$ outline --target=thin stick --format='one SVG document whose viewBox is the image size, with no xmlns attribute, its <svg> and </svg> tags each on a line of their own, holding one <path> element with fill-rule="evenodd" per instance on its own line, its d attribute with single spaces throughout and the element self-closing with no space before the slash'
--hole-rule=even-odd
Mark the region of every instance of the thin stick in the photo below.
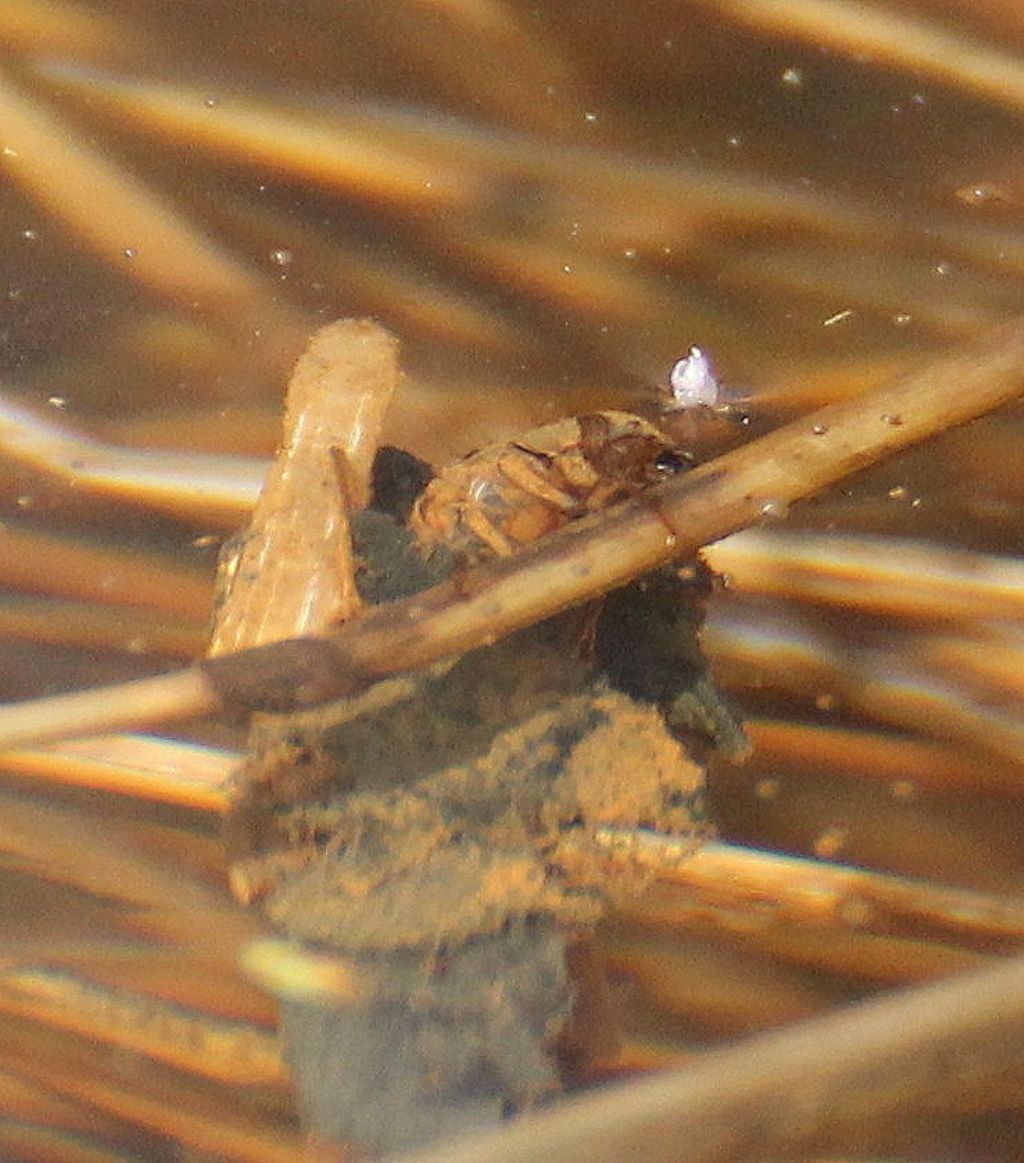
<svg viewBox="0 0 1024 1163">
<path fill-rule="evenodd" d="M 435 124 L 428 136 L 408 129 L 410 118 L 368 114 L 364 103 L 348 112 L 336 110 L 330 118 L 312 116 L 300 108 L 283 109 L 240 95 L 224 94 L 213 108 L 203 102 L 204 88 L 116 79 L 58 65 L 41 70 L 67 88 L 86 93 L 122 120 L 129 117 L 135 125 L 151 126 L 172 138 L 187 134 L 195 147 L 214 151 L 220 158 L 239 157 L 248 165 L 270 166 L 278 173 L 286 173 L 345 192 L 349 197 L 369 197 L 377 205 L 424 206 L 449 212 L 475 205 L 483 196 L 481 188 L 486 179 L 455 158 L 450 149 L 444 158 L 433 143 L 442 128 Z"/>
<path fill-rule="evenodd" d="M 827 627 L 817 626 L 807 617 L 776 611 L 771 616 L 771 634 L 765 634 L 764 618 L 739 607 L 709 625 L 705 642 L 716 662 L 717 675 L 732 689 L 755 688 L 762 694 L 782 692 L 807 704 L 825 692 L 848 712 L 921 738 L 951 744 L 961 756 L 998 761 L 981 785 L 1007 788 L 1024 763 L 1024 728 L 1006 681 L 980 683 L 949 660 L 979 653 L 977 640 L 946 637 L 946 649 L 940 652 L 925 640 L 904 639 L 899 650 L 867 646 L 847 639 L 840 641 Z M 1002 641 L 992 649 L 1000 651 L 1003 668 L 1014 658 L 1019 672 L 1021 651 L 1016 643 Z"/>
<path fill-rule="evenodd" d="M 11 1071 L 24 1079 L 38 1084 L 45 1093 L 53 1094 L 158 1137 L 160 1142 L 170 1141 L 199 1157 L 216 1158 L 232 1163 L 294 1163 L 305 1158 L 318 1159 L 315 1151 L 306 1153 L 297 1133 L 278 1124 L 270 1129 L 220 1088 L 211 1091 L 208 1080 L 193 1080 L 146 1062 L 141 1069 L 97 1069 L 94 1049 L 77 1038 L 42 1046 L 33 1026 L 19 1022 L 17 1038 L 4 1031 Z"/>
<path fill-rule="evenodd" d="M 963 627 L 966 622 L 1002 619 L 1019 622 L 1024 614 L 1024 563 L 1017 557 L 971 553 L 918 540 L 850 534 L 751 530 L 709 551 L 708 560 L 715 570 L 732 578 L 732 591 L 888 616 L 916 626 L 923 621 L 953 622 Z"/>
<path fill-rule="evenodd" d="M 913 791 L 951 791 L 974 794 L 986 790 L 1019 797 L 1024 790 L 1018 768 L 965 755 L 961 749 L 884 730 L 842 727 L 829 723 L 813 723 L 746 716 L 743 723 L 757 758 L 757 771 L 779 769 L 801 773 L 820 769 L 825 755 L 830 777 L 865 781 L 884 786 L 894 796 Z"/>
<path fill-rule="evenodd" d="M 472 649 L 610 589 L 669 560 L 687 557 L 700 546 L 761 520 L 780 517 L 793 502 L 932 435 L 980 416 L 1024 392 L 1024 320 L 1017 318 L 878 391 L 827 407 L 707 464 L 638 499 L 571 526 L 510 559 L 488 563 L 423 595 L 370 611 L 350 621 L 329 638 L 286 641 L 207 661 L 186 672 L 84 693 L 15 705 L 0 711 L 0 749 L 88 731 L 97 732 L 159 722 L 240 705 L 250 709 L 280 711 L 312 706 L 357 692 L 381 678 Z M 127 699 L 140 699 L 140 715 L 128 715 Z"/>
<path fill-rule="evenodd" d="M 912 934 L 926 931 L 930 941 L 958 945 L 1012 943 L 1019 946 L 1024 939 L 1024 900 L 902 877 L 890 874 L 754 849 L 722 842 L 710 842 L 695 850 L 676 839 L 651 833 L 603 829 L 596 838 L 613 865 L 623 869 L 637 866 L 651 871 L 673 890 L 658 897 L 658 908 L 668 908 L 675 901 L 680 915 L 689 906 L 709 916 L 723 929 L 756 934 L 752 921 L 765 928 L 788 924 L 803 930 L 888 934 Z M 644 914 L 645 902 L 641 897 L 635 907 L 624 906 L 627 913 Z"/>
<path fill-rule="evenodd" d="M 226 781 L 242 759 L 238 753 L 213 747 L 137 734 L 93 736 L 85 739 L 71 740 L 46 748 L 7 752 L 4 756 L 4 772 L 55 786 L 89 788 L 94 791 L 111 792 L 140 801 L 152 801 L 220 814 L 226 808 Z"/>
<path fill-rule="evenodd" d="M 126 607 L 131 605 L 179 619 L 182 623 L 203 624 L 209 617 L 209 584 L 197 568 L 181 564 L 168 554 L 134 552 L 109 544 L 91 542 L 81 534 L 74 538 L 45 532 L 36 527 L 9 519 L 0 526 L 0 584 L 6 589 L 32 592 L 109 605 Z"/>
<path fill-rule="evenodd" d="M 132 52 L 138 52 L 141 46 L 123 22 L 85 10 L 78 5 L 44 0 L 5 0 L 0 11 L 0 41 L 8 52 L 17 50 L 54 57 L 67 54 L 77 59 L 92 57 L 109 61 L 129 59 Z"/>
<path fill-rule="evenodd" d="M 227 1020 L 190 1009 L 158 997 L 123 988 L 111 988 L 63 969 L 19 966 L 0 971 L 0 1012 L 74 1032 L 94 1043 L 105 1043 L 226 1084 L 252 1086 L 267 1085 L 284 1088 L 287 1078 L 277 1041 L 272 1034 L 240 1021 Z"/>
<path fill-rule="evenodd" d="M 133 652 L 140 651 L 190 661 L 202 651 L 208 635 L 207 625 L 198 619 L 161 611 L 153 612 L 142 603 L 114 606 L 86 600 L 78 601 L 47 597 L 31 597 L 19 594 L 0 595 L 0 637 L 94 650 L 123 649 Z"/>
<path fill-rule="evenodd" d="M 204 525 L 230 528 L 239 526 L 249 514 L 266 472 L 266 461 L 260 458 L 128 447 L 102 441 L 27 408 L 6 395 L 0 394 L 0 464 L 3 470 L 0 495 L 7 495 L 9 488 L 21 490 L 25 472 L 41 475 L 45 482 L 72 483 L 76 493 L 152 507 Z"/>
<path fill-rule="evenodd" d="M 959 93 L 970 92 L 1019 113 L 1024 107 L 1024 62 L 1018 55 L 987 46 L 982 40 L 970 39 L 963 29 L 946 29 L 937 23 L 905 14 L 897 4 L 884 7 L 840 0 L 788 0 L 783 6 L 770 0 L 715 0 L 714 6 L 724 11 L 724 15 L 768 34 L 801 40 L 820 51 L 824 47 L 860 59 L 886 63 L 955 88 Z"/>
<path fill-rule="evenodd" d="M 2 741 L 5 748 L 36 742 L 53 741 L 145 725 L 152 727 L 218 712 L 224 707 L 219 692 L 201 668 L 194 666 L 183 670 L 125 683 L 13 704 L 0 713 L 0 726 L 10 725 L 10 734 L 3 732 Z"/>
<path fill-rule="evenodd" d="M 763 172 L 739 174 L 733 169 L 714 171 L 708 165 L 662 164 L 637 156 L 624 165 L 622 152 L 563 144 L 554 152 L 536 137 L 483 127 L 479 121 L 435 118 L 361 100 L 347 106 L 335 100 L 329 118 L 294 103 L 272 105 L 243 93 L 221 93 L 215 109 L 204 103 L 206 90 L 192 85 L 133 80 L 36 59 L 33 75 L 87 100 L 91 111 L 215 154 L 343 191 L 348 198 L 369 198 L 375 208 L 393 205 L 444 209 L 434 224 L 449 227 L 452 214 L 489 222 L 492 191 L 506 181 L 538 183 L 547 191 L 533 228 L 561 238 L 560 224 L 569 213 L 593 226 L 583 232 L 595 254 L 620 254 L 623 247 L 643 245 L 660 254 L 665 236 L 707 241 L 725 229 L 769 226 L 781 231 L 808 230 L 828 237 L 900 243 L 907 231 L 904 219 L 792 183 L 768 181 Z M 991 257 L 998 248 L 1000 272 L 1024 261 L 1010 230 L 975 238 L 971 232 L 943 225 L 937 240 Z M 444 230 L 445 246 L 451 244 L 451 228 Z"/>
<path fill-rule="evenodd" d="M 112 267 L 131 274 L 149 288 L 178 303 L 201 304 L 215 319 L 269 309 L 270 296 L 259 280 L 163 200 L 88 144 L 88 135 L 76 136 L 66 121 L 20 91 L 8 78 L 0 75 L 0 121 L 4 135 L 3 169 L 26 194 L 59 218 L 78 240 Z"/>
<path fill-rule="evenodd" d="M 812 1020 L 786 1032 L 757 1037 L 735 1047 L 712 1053 L 693 1067 L 565 1103 L 547 1114 L 524 1118 L 494 1134 L 482 1134 L 407 1158 L 414 1163 L 545 1163 L 552 1159 L 587 1159 L 589 1163 L 616 1163 L 625 1158 L 641 1163 L 735 1163 L 796 1155 L 844 1144 L 868 1126 L 948 1111 L 950 1103 L 994 1080 L 1024 1076 L 1024 959 L 1019 959 Z"/>
</svg>

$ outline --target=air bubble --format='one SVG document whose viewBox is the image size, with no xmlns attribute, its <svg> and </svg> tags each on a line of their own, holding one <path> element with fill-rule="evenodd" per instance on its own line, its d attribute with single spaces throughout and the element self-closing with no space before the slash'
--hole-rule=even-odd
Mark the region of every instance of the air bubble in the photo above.
<svg viewBox="0 0 1024 1163">
<path fill-rule="evenodd" d="M 875 911 L 870 902 L 859 896 L 854 895 L 847 898 L 841 902 L 837 911 L 840 920 L 851 928 L 864 928 L 873 921 Z"/>
<path fill-rule="evenodd" d="M 832 827 L 827 829 L 816 838 L 813 843 L 813 853 L 821 859 L 834 859 L 839 856 L 848 841 L 848 833 L 844 828 Z"/>
<path fill-rule="evenodd" d="M 766 520 L 779 520 L 785 518 L 788 514 L 788 504 L 784 501 L 776 499 L 769 499 L 761 503 L 758 510 L 761 517 Z"/>
<path fill-rule="evenodd" d="M 827 434 L 829 430 L 829 425 L 817 423 L 812 426 L 812 434 L 820 436 Z"/>
<path fill-rule="evenodd" d="M 290 265 L 293 260 L 293 253 L 287 249 L 276 249 L 270 252 L 270 258 L 273 263 L 278 266 L 283 267 Z"/>
</svg>

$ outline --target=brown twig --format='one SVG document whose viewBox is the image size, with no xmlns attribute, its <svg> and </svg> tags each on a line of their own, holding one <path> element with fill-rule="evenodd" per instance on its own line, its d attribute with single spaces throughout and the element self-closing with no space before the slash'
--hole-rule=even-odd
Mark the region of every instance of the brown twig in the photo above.
<svg viewBox="0 0 1024 1163">
<path fill-rule="evenodd" d="M 9 79 L 0 75 L 0 109 L 5 135 L 3 167 L 10 180 L 63 222 L 85 246 L 115 269 L 129 269 L 142 284 L 178 303 L 202 303 L 216 319 L 268 310 L 269 290 L 238 261 L 176 211 L 170 202 L 147 190 L 142 183 L 110 161 L 83 136 L 76 135 L 66 120 L 32 99 Z M 276 322 L 286 315 L 281 311 L 271 311 Z"/>
<path fill-rule="evenodd" d="M 254 457 L 135 448 L 96 439 L 73 426 L 44 416 L 0 393 L 0 463 L 3 467 L 0 496 L 18 495 L 30 479 L 32 491 L 60 489 L 62 498 L 67 498 L 72 485 L 77 503 L 81 492 L 96 499 L 152 508 L 188 521 L 200 521 L 205 527 L 236 528 L 251 510 L 266 471 L 266 462 Z"/>
<path fill-rule="evenodd" d="M 287 1077 L 275 1036 L 249 1024 L 200 1013 L 159 997 L 123 988 L 111 989 L 74 972 L 43 967 L 17 967 L 0 970 L 0 1012 L 77 1033 L 93 1042 L 103 1042 L 230 1085 L 269 1086 L 284 1090 Z"/>
<path fill-rule="evenodd" d="M 407 1158 L 410 1163 L 467 1163 L 485 1158 L 491 1163 L 540 1163 L 552 1159 L 586 1159 L 592 1163 L 615 1163 L 624 1158 L 646 1163 L 737 1163 L 828 1150 L 869 1128 L 945 1111 L 951 1103 L 997 1079 L 1024 1074 L 1020 1044 L 1024 1026 L 1024 958 L 864 1004 L 710 1054 L 697 1066 L 564 1103 L 556 1110 L 512 1124 L 497 1134 L 479 1135 Z"/>
<path fill-rule="evenodd" d="M 771 620 L 772 634 L 766 636 L 764 618 L 740 609 L 737 616 L 710 625 L 705 641 L 716 662 L 718 675 L 734 692 L 745 689 L 784 695 L 809 707 L 822 695 L 847 712 L 926 740 L 941 741 L 964 758 L 986 760 L 991 767 L 979 786 L 1019 786 L 1019 773 L 1024 760 L 1024 726 L 1012 697 L 1011 666 L 1020 669 L 1020 651 L 1014 642 L 999 641 L 1000 631 L 989 632 L 997 640 L 985 643 L 983 636 L 905 637 L 898 652 L 864 645 L 804 617 L 775 613 Z"/>
<path fill-rule="evenodd" d="M 916 627 L 924 621 L 963 625 L 969 621 L 990 622 L 999 618 L 1018 622 L 1024 613 L 1024 563 L 1016 556 L 973 553 L 968 557 L 960 550 L 921 540 L 837 533 L 766 531 L 749 531 L 709 550 L 708 561 L 717 572 L 730 576 L 735 591 L 825 607 L 885 616 Z"/>
<path fill-rule="evenodd" d="M 666 888 L 647 911 L 649 916 L 659 911 L 667 918 L 673 908 L 677 919 L 687 913 L 709 916 L 717 927 L 750 935 L 782 925 L 840 934 L 927 935 L 930 941 L 956 947 L 1018 948 L 1024 941 L 1024 900 L 933 883 L 855 867 L 753 849 L 722 842 L 708 842 L 695 851 L 672 836 L 607 829 L 595 837 L 613 865 L 621 869 L 638 866 L 655 874 Z M 642 914 L 651 902 L 642 898 L 633 911 Z"/>
<path fill-rule="evenodd" d="M 902 12 L 899 6 L 881 7 L 873 4 L 837 2 L 833 0 L 801 0 L 781 6 L 766 0 L 715 0 L 725 16 L 767 34 L 811 43 L 817 49 L 826 45 L 833 51 L 886 64 L 979 96 L 1019 113 L 1024 103 L 1020 56 L 969 38 L 966 32 L 947 30 L 938 23 Z"/>
<path fill-rule="evenodd" d="M 978 417 L 1019 395 L 1024 388 L 1024 321 L 1017 318 L 878 391 L 822 409 L 613 510 L 578 523 L 507 560 L 490 563 L 422 595 L 363 614 L 327 638 L 286 641 L 211 660 L 176 674 L 8 707 L 0 712 L 0 747 L 219 712 L 228 706 L 280 711 L 311 706 L 361 690 L 383 677 L 466 651 L 613 588 L 667 560 L 686 557 L 704 544 L 762 520 L 780 517 L 793 502 L 928 437 Z"/>
<path fill-rule="evenodd" d="M 50 595 L 112 606 L 139 606 L 178 619 L 180 623 L 200 623 L 208 617 L 210 587 L 198 569 L 178 562 L 168 554 L 131 553 L 122 548 L 96 540 L 90 542 L 80 533 L 74 538 L 41 531 L 38 527 L 7 519 L 0 528 L 0 584 L 6 589 L 31 593 L 45 590 Z"/>
</svg>

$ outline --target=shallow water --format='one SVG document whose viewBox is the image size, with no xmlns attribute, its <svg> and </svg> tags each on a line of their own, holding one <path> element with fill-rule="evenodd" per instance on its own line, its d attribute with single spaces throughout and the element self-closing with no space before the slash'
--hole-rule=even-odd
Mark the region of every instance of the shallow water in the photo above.
<svg viewBox="0 0 1024 1163">
<path fill-rule="evenodd" d="M 763 425 L 865 388 L 1024 309 L 1024 172 L 1018 162 L 1024 29 L 1012 5 L 845 6 L 848 13 L 888 11 L 892 33 L 875 41 L 833 19 L 813 35 L 772 28 L 756 3 L 563 4 L 555 14 L 521 4 L 304 5 L 119 2 L 48 5 L 26 0 L 0 15 L 0 41 L 10 45 L 0 108 L 7 180 L 1 190 L 0 374 L 7 399 L 75 436 L 95 436 L 101 463 L 114 445 L 181 452 L 175 472 L 216 473 L 234 488 L 232 503 L 152 501 L 129 464 L 124 487 L 98 489 L 36 457 L 10 456 L 0 477 L 7 565 L 0 563 L 3 696 L 12 698 L 148 673 L 201 650 L 216 549 L 252 497 L 252 460 L 197 463 L 198 452 L 266 458 L 278 439 L 282 386 L 307 334 L 334 317 L 372 314 L 401 337 L 407 378 L 384 436 L 439 463 L 552 417 L 638 399 L 693 342 L 702 344 Z M 971 575 L 1020 553 L 1019 407 L 942 438 L 765 524 L 765 534 L 806 530 L 815 571 L 876 595 L 866 610 L 850 595 L 773 588 L 723 551 L 733 585 L 713 600 L 708 648 L 763 744 L 750 767 L 714 773 L 721 823 L 730 838 L 993 891 L 1018 892 L 1021 772 L 1018 575 L 992 610 L 966 609 Z M 8 917 L 27 871 L 80 822 L 100 853 L 107 800 L 119 804 L 114 830 L 161 868 L 191 858 L 219 916 L 231 916 L 205 815 L 156 822 L 141 808 L 138 834 L 123 799 L 12 778 L 6 792 L 39 842 L 12 844 Z M 884 778 L 828 756 L 798 759 L 779 742 L 778 723 L 856 730 L 925 746 L 963 770 L 931 786 L 923 758 Z M 48 870 L 57 895 L 38 904 L 53 958 L 117 918 L 111 881 Z M 228 1010 L 268 1017 L 259 995 L 231 974 L 235 947 L 256 927 L 243 928 L 209 954 L 204 990 Z M 923 602 L 948 585 L 948 606 L 920 614 L 885 597 L 915 585 Z M 80 964 L 122 981 L 103 940 Z M 874 564 L 913 562 L 912 578 L 874 576 Z M 841 561 L 836 538 L 857 534 L 862 557 Z M 828 984 L 828 999 L 872 984 L 859 978 Z M 89 925 L 67 896 L 88 900 Z"/>
</svg>

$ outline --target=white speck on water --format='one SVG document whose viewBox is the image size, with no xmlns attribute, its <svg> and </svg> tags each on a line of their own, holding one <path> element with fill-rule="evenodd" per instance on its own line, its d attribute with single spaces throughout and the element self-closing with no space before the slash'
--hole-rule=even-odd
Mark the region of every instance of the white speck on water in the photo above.
<svg viewBox="0 0 1024 1163">
<path fill-rule="evenodd" d="M 693 345 L 686 356 L 676 362 L 670 373 L 669 381 L 673 399 L 672 408 L 677 409 L 684 409 L 703 405 L 713 407 L 720 401 L 721 387 L 716 377 L 710 360 L 705 351 L 698 346 Z"/>
<path fill-rule="evenodd" d="M 833 326 L 853 316 L 854 311 L 848 308 L 839 311 L 822 321 L 822 326 L 827 327 Z"/>
<path fill-rule="evenodd" d="M 768 499 L 761 503 L 758 510 L 760 515 L 763 519 L 771 521 L 776 520 L 781 520 L 787 516 L 789 508 L 787 502 L 777 499 Z"/>
</svg>

